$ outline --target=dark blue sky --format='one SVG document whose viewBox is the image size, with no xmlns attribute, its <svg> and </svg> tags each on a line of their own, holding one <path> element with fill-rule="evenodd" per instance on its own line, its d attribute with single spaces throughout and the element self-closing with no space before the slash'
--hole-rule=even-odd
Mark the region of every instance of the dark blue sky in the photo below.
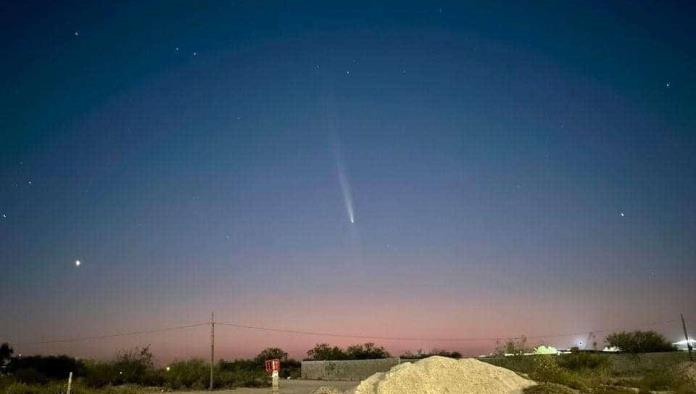
<svg viewBox="0 0 696 394">
<path fill-rule="evenodd" d="M 212 309 L 224 320 L 277 327 L 388 336 L 479 337 L 564 333 L 674 319 L 682 312 L 694 319 L 696 264 L 696 92 L 693 5 L 688 2 L 490 2 L 485 5 L 441 2 L 332 3 L 132 1 L 128 2 L 3 2 L 0 6 L 2 60 L 0 64 L 0 327 L 0 338 L 15 341 L 96 334 L 204 320 Z M 251 353 L 273 343 L 299 353 L 318 339 L 269 339 L 258 333 L 235 333 L 228 346 L 229 355 Z M 102 356 L 123 343 L 103 342 L 56 348 L 28 347 L 25 352 L 50 350 Z M 166 340 L 154 349 L 172 355 L 185 354 Z M 671 338 L 679 333 L 678 324 L 658 327 Z M 389 343 L 397 351 L 413 344 Z"/>
</svg>

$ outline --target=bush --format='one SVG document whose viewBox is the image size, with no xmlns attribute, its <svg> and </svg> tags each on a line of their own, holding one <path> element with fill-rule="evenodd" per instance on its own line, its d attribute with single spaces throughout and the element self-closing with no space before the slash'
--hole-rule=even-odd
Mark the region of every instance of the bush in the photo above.
<svg viewBox="0 0 696 394">
<path fill-rule="evenodd" d="M 190 388 L 193 389 L 203 389 L 209 386 L 209 364 L 202 360 L 198 359 L 183 361 L 177 361 L 169 365 L 169 369 L 165 374 L 165 386 L 172 389 Z"/>
<path fill-rule="evenodd" d="M 51 380 L 61 380 L 66 379 L 71 371 L 75 377 L 82 375 L 84 371 L 84 363 L 74 358 L 63 355 L 58 356 L 33 356 L 18 358 L 13 358 L 9 364 L 7 370 L 11 373 L 21 382 L 30 384 L 45 383 Z"/>
<path fill-rule="evenodd" d="M 286 378 L 297 379 L 301 377 L 301 362 L 294 359 L 288 359 L 283 363 L 281 363 L 280 378 Z"/>
<path fill-rule="evenodd" d="M 530 376 L 534 381 L 556 383 L 580 390 L 584 390 L 587 389 L 587 385 L 576 375 L 571 372 L 560 367 L 553 356 L 544 355 L 533 357 L 535 361 L 534 369 L 531 371 Z"/>
<path fill-rule="evenodd" d="M 610 367 L 611 363 L 607 356 L 598 354 L 580 352 L 567 355 L 561 355 L 558 359 L 558 365 L 563 368 L 574 371 L 577 371 L 585 369 L 595 370 L 600 369 L 606 369 Z"/>
<path fill-rule="evenodd" d="M 23 368 L 16 371 L 13 375 L 17 381 L 22 383 L 29 384 L 43 384 L 48 383 L 49 380 L 47 376 L 43 374 L 32 368 Z"/>
<path fill-rule="evenodd" d="M 148 346 L 142 348 L 138 348 L 122 351 L 118 354 L 112 368 L 116 371 L 114 383 L 119 385 L 128 383 L 135 384 L 146 384 L 149 376 L 153 375 L 154 369 L 153 356 Z"/>
<path fill-rule="evenodd" d="M 114 384 L 117 378 L 118 373 L 114 367 L 113 363 L 99 362 L 89 362 L 85 364 L 85 372 L 84 381 L 88 386 L 98 388 Z"/>
<path fill-rule="evenodd" d="M 377 346 L 373 343 L 369 342 L 361 345 L 355 345 L 349 346 L 346 350 L 346 354 L 349 359 L 359 360 L 366 359 L 378 359 L 389 358 L 390 354 L 381 346 Z"/>
<path fill-rule="evenodd" d="M 527 339 L 524 335 L 517 339 L 509 339 L 506 343 L 501 346 L 496 347 L 495 352 L 498 355 L 520 355 L 531 352 L 532 350 L 527 343 Z"/>
<path fill-rule="evenodd" d="M 615 346 L 625 352 L 634 353 L 666 352 L 676 350 L 672 344 L 662 335 L 654 331 L 634 331 L 630 332 L 623 332 L 613 333 L 606 337 L 606 342 L 611 346 Z"/>
<path fill-rule="evenodd" d="M 268 387 L 270 384 L 270 378 L 262 365 L 256 360 L 246 360 L 220 361 L 216 367 L 217 373 L 220 377 L 218 386 L 218 380 L 216 377 L 216 387 Z M 283 365 L 281 362 L 281 376 L 283 371 Z"/>
<path fill-rule="evenodd" d="M 462 354 L 456 351 L 452 352 L 440 349 L 432 349 L 429 353 L 425 353 L 420 349 L 415 353 L 411 353 L 413 352 L 408 351 L 400 355 L 399 357 L 405 359 L 421 359 L 433 356 L 449 357 L 450 358 L 458 359 L 462 358 Z"/>
<path fill-rule="evenodd" d="M 154 368 L 153 357 L 149 350 L 149 347 L 136 348 L 119 352 L 113 361 L 105 362 L 99 362 L 93 361 L 83 364 L 83 371 L 84 381 L 89 387 L 99 388 L 112 385 L 134 384 L 146 386 L 161 386 L 164 382 L 164 377 L 162 373 Z"/>
<path fill-rule="evenodd" d="M 318 344 L 313 348 L 307 351 L 308 359 L 313 360 L 344 360 L 348 358 L 345 352 L 340 348 L 336 346 L 332 347 L 324 342 L 323 344 Z"/>
<path fill-rule="evenodd" d="M 261 365 L 263 366 L 265 361 L 273 359 L 278 359 L 282 362 L 288 360 L 288 353 L 284 352 L 281 348 L 266 348 L 256 356 L 255 360 Z"/>
</svg>

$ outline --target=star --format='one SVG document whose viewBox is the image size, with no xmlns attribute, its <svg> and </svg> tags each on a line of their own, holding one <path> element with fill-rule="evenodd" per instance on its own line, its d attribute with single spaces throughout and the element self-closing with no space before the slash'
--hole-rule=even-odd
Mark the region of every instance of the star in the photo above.
<svg viewBox="0 0 696 394">
<path fill-rule="evenodd" d="M 350 71 L 348 69 L 346 72 L 346 75 L 350 75 Z"/>
<path fill-rule="evenodd" d="M 7 215 L 3 213 L 2 216 L 3 219 L 8 217 L 7 216 Z"/>
<path fill-rule="evenodd" d="M 193 56 L 197 56 L 197 52 L 194 51 L 193 54 Z"/>
<path fill-rule="evenodd" d="M 74 34 L 74 36 L 79 36 L 79 32 L 77 31 L 75 31 Z"/>
<path fill-rule="evenodd" d="M 28 182 L 28 185 L 32 185 L 32 181 L 30 179 Z"/>
<path fill-rule="evenodd" d="M 81 265 L 81 261 L 79 260 L 75 260 L 74 264 L 75 264 L 76 267 L 79 267 Z"/>
<path fill-rule="evenodd" d="M 670 88 L 671 87 L 671 83 L 672 82 L 668 81 L 665 83 L 665 87 L 667 88 Z"/>
<path fill-rule="evenodd" d="M 175 49 L 176 52 L 179 52 L 180 50 L 179 46 L 178 48 L 177 46 Z"/>
<path fill-rule="evenodd" d="M 620 212 L 619 214 L 622 218 L 623 217 L 625 216 L 624 212 Z"/>
</svg>

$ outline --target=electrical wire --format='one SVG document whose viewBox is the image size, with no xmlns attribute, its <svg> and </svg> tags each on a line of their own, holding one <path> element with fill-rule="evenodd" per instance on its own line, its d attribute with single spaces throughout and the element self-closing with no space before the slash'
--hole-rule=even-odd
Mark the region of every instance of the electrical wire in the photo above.
<svg viewBox="0 0 696 394">
<path fill-rule="evenodd" d="M 393 341 L 449 342 L 480 342 L 506 340 L 556 338 L 585 335 L 589 332 L 598 333 L 619 330 L 625 330 L 630 328 L 622 327 L 584 330 L 580 332 L 557 334 L 526 336 L 471 337 L 397 337 L 336 333 L 268 327 L 248 325 L 233 322 L 213 321 L 214 325 L 261 331 L 283 333 L 288 334 L 340 338 Z M 210 321 L 148 330 L 125 332 L 94 336 L 79 337 L 16 343 L 16 345 L 34 345 L 43 344 L 66 343 L 93 340 L 158 333 L 211 325 Z M 643 324 L 632 329 L 634 329 L 672 323 L 679 321 L 676 319 Z"/>
<path fill-rule="evenodd" d="M 192 328 L 211 324 L 209 322 L 205 322 L 203 323 L 199 323 L 155 329 L 138 331 L 125 332 L 95 336 L 81 337 L 67 338 L 51 340 L 46 340 L 30 342 L 24 342 L 16 343 L 16 345 L 31 345 L 44 344 L 63 343 L 76 342 L 90 340 L 105 339 L 117 337 L 130 336 L 164 332 Z"/>
</svg>

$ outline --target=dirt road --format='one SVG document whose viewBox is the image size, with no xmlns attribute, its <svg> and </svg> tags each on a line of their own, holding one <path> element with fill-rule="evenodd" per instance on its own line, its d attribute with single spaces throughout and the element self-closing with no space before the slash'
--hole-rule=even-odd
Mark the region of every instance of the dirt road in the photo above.
<svg viewBox="0 0 696 394">
<path fill-rule="evenodd" d="M 355 388 L 359 382 L 333 381 L 294 380 L 282 380 L 280 383 L 280 389 L 279 394 L 309 394 L 321 386 L 327 386 L 334 387 L 342 391 Z M 271 388 L 239 388 L 232 390 L 217 390 L 212 393 L 218 394 L 271 394 Z M 212 392 L 209 391 L 193 391 L 189 392 L 175 392 L 175 394 L 208 394 Z"/>
</svg>

